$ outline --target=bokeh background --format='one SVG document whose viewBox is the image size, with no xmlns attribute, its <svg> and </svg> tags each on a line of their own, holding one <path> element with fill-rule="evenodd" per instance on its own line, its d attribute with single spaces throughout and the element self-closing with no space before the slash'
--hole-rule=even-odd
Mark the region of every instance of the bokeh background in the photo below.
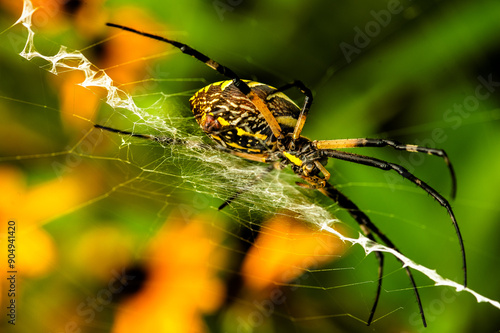
<svg viewBox="0 0 500 333">
<path fill-rule="evenodd" d="M 1 242 L 5 244 L 8 219 L 17 222 L 17 321 L 15 327 L 7 323 L 2 309 L 1 331 L 16 332 L 366 332 L 494 332 L 500 328 L 499 310 L 488 304 L 478 304 L 472 295 L 437 286 L 421 274 L 415 273 L 429 327 L 424 330 L 418 317 L 416 302 L 405 274 L 396 260 L 388 258 L 382 295 L 373 326 L 365 325 L 375 292 L 376 260 L 358 247 L 351 248 L 297 220 L 273 212 L 249 213 L 241 209 L 218 213 L 219 198 L 196 190 L 196 186 L 180 184 L 177 175 L 191 172 L 185 163 L 168 150 L 150 143 L 131 141 L 124 148 L 121 137 L 94 130 L 91 125 L 103 120 L 117 128 L 131 129 L 137 118 L 117 115 L 102 103 L 102 91 L 85 89 L 76 85 L 83 77 L 72 72 L 53 75 L 43 60 L 27 61 L 19 56 L 27 34 L 21 26 L 10 27 L 20 15 L 23 2 L 1 1 L 0 22 L 0 192 Z M 452 203 L 465 240 L 470 288 L 488 297 L 500 300 L 499 230 L 500 146 L 500 43 L 500 4 L 496 1 L 359 1 L 353 4 L 339 1 L 84 1 L 37 1 L 34 19 L 37 50 L 54 55 L 61 44 L 79 50 L 146 105 L 162 92 L 170 95 L 166 108 L 157 115 L 178 117 L 183 130 L 191 130 L 188 98 L 194 91 L 222 77 L 166 45 L 122 34 L 103 25 L 110 21 L 165 35 L 192 45 L 245 77 L 278 86 L 298 78 L 314 91 L 314 102 L 303 135 L 317 139 L 378 137 L 445 149 L 454 165 L 458 181 L 457 197 Z M 445 210 L 422 191 L 392 174 L 344 162 L 329 162 L 333 182 L 372 217 L 374 222 L 412 259 L 459 283 L 462 279 L 460 253 L 455 234 Z M 384 149 L 357 149 L 357 152 L 400 163 L 449 198 L 450 178 L 440 158 Z M 343 221 L 345 232 L 355 236 L 357 226 L 344 211 L 312 192 L 309 200 L 322 203 Z M 164 174 L 144 175 L 144 168 L 164 162 Z M 6 308 L 8 287 L 3 277 L 0 291 L 1 309 Z M 8 254 L 2 244 L 2 277 Z M 300 103 L 302 95 L 292 91 L 290 95 Z"/>
</svg>

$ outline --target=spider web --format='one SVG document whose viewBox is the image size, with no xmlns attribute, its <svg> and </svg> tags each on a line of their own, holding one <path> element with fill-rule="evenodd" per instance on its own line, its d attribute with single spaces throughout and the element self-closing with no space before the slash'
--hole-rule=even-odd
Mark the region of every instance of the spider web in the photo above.
<svg viewBox="0 0 500 333">
<path fill-rule="evenodd" d="M 251 187 L 233 203 L 231 210 L 226 209 L 223 213 L 239 222 L 243 228 L 258 229 L 256 221 L 269 214 L 298 217 L 314 230 L 331 234 L 349 246 L 361 246 L 366 256 L 375 251 L 388 253 L 402 261 L 403 265 L 421 273 L 431 280 L 434 286 L 446 286 L 474 296 L 478 303 L 484 302 L 500 309 L 500 303 L 458 283 L 442 276 L 434 269 L 430 269 L 383 245 L 371 241 L 359 232 L 354 236 L 347 236 L 342 230 L 343 223 L 335 217 L 337 209 L 333 203 L 326 207 L 323 201 L 294 185 L 296 178 L 290 171 L 265 173 L 265 166 L 245 161 L 206 147 L 207 140 L 192 117 L 186 112 L 186 108 L 175 100 L 176 94 L 161 93 L 157 94 L 133 95 L 117 85 L 106 72 L 95 65 L 80 51 L 61 46 L 54 55 L 36 51 L 35 44 L 37 37 L 32 20 L 35 9 L 30 1 L 25 0 L 22 15 L 14 25 L 22 25 L 27 33 L 25 45 L 20 54 L 23 58 L 36 63 L 54 75 L 65 75 L 69 73 L 80 73 L 82 78 L 78 85 L 97 91 L 103 96 L 102 100 L 108 107 L 102 106 L 102 116 L 97 123 L 116 128 L 122 128 L 118 124 L 132 124 L 131 132 L 144 133 L 173 138 L 182 141 L 183 145 L 160 145 L 134 138 L 107 133 L 92 128 L 93 122 L 85 118 L 90 128 L 75 145 L 62 152 L 32 155 L 19 155 L 12 158 L 2 158 L 3 161 L 30 159 L 55 158 L 61 155 L 73 155 L 92 160 L 102 160 L 116 163 L 126 178 L 106 192 L 86 202 L 84 206 L 91 205 L 116 193 L 125 193 L 135 196 L 147 198 L 154 202 L 163 202 L 158 217 L 168 210 L 170 205 L 178 203 L 175 190 L 191 193 L 197 198 L 212 198 L 209 205 L 214 208 L 236 192 Z M 97 137 L 94 142 L 102 143 L 103 137 L 114 141 L 116 150 L 115 155 L 107 155 L 94 153 L 82 153 L 80 148 L 88 139 Z M 265 177 L 265 181 L 253 182 L 257 177 Z M 190 91 L 180 95 L 190 96 Z M 144 156 L 144 152 L 150 152 L 149 156 Z M 160 216 L 156 221 L 161 224 Z"/>
</svg>

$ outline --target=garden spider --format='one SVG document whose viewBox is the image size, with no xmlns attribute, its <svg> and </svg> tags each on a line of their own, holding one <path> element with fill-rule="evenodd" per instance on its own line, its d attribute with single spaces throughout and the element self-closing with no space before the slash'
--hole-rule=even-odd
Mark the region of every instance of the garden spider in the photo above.
<svg viewBox="0 0 500 333">
<path fill-rule="evenodd" d="M 455 228 L 461 249 L 464 275 L 464 287 L 467 282 L 467 273 L 464 247 L 460 231 L 450 204 L 445 198 L 430 186 L 401 166 L 378 159 L 339 150 L 339 149 L 361 147 L 390 147 L 397 150 L 424 153 L 442 157 L 449 169 L 452 180 L 452 197 L 455 197 L 456 187 L 455 175 L 451 164 L 444 150 L 399 143 L 395 141 L 382 139 L 367 139 L 311 140 L 300 135 L 313 100 L 311 91 L 300 81 L 295 81 L 277 89 L 266 84 L 241 79 L 229 68 L 221 65 L 205 55 L 185 44 L 159 36 L 143 32 L 117 24 L 107 23 L 108 26 L 117 28 L 170 44 L 205 64 L 229 79 L 211 84 L 199 90 L 189 101 L 196 120 L 204 132 L 217 143 L 217 148 L 226 152 L 246 159 L 270 164 L 268 170 L 281 169 L 289 165 L 307 184 L 297 182 L 298 186 L 318 190 L 347 210 L 370 240 L 375 241 L 375 235 L 389 247 L 400 252 L 391 240 L 374 225 L 368 216 L 364 213 L 348 198 L 328 182 L 330 174 L 325 167 L 329 157 L 369 166 L 384 170 L 392 170 L 424 190 L 440 203 L 447 211 Z M 134 133 L 99 125 L 94 127 L 117 133 L 156 141 L 169 144 L 178 144 L 183 142 L 175 139 Z M 367 322 L 368 326 L 372 322 L 380 296 L 383 273 L 384 256 L 382 252 L 375 252 L 379 263 L 377 291 Z M 282 92 L 291 88 L 298 88 L 305 97 L 303 106 L 300 108 Z M 423 325 L 427 326 L 418 290 L 410 269 L 405 267 L 415 293 Z M 219 210 L 225 207 L 242 192 L 236 193 L 220 206 Z"/>
</svg>

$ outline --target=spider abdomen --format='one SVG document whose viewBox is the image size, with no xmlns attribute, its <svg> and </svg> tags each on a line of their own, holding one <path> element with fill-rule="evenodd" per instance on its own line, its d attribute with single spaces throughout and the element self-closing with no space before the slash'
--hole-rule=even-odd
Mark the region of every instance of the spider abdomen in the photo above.
<svg viewBox="0 0 500 333">
<path fill-rule="evenodd" d="M 261 113 L 246 95 L 241 92 L 234 84 L 232 80 L 213 83 L 197 91 L 190 100 L 191 108 L 196 119 L 201 128 L 212 139 L 225 148 L 246 153 L 259 153 L 273 149 L 277 141 L 273 135 L 270 127 Z M 283 93 L 276 92 L 276 88 L 257 82 L 245 80 L 247 84 L 257 96 L 263 100 L 279 124 L 284 135 L 292 133 L 300 113 L 299 107 Z"/>
</svg>

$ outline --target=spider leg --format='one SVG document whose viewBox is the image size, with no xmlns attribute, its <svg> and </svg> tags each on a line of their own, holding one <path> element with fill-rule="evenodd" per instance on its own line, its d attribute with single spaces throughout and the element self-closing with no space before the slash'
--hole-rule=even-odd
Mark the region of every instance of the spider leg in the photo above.
<svg viewBox="0 0 500 333">
<path fill-rule="evenodd" d="M 465 250 L 460 230 L 451 206 L 447 200 L 433 188 L 415 176 L 402 166 L 380 160 L 375 158 L 351 153 L 332 150 L 322 150 L 324 155 L 329 157 L 356 163 L 378 168 L 382 170 L 393 170 L 400 174 L 404 178 L 412 182 L 432 196 L 436 200 L 446 209 L 452 221 L 458 238 L 461 250 L 464 274 L 464 287 L 467 287 L 467 271 Z"/>
<path fill-rule="evenodd" d="M 134 133 L 129 131 L 125 131 L 101 125 L 95 124 L 94 127 L 111 132 L 123 135 L 154 141 L 161 143 L 172 144 L 183 144 L 183 141 L 167 137 L 159 137 L 151 135 Z M 274 164 L 270 164 L 268 168 L 261 174 L 255 177 L 253 181 L 244 188 L 237 191 L 222 204 L 219 206 L 218 210 L 222 210 L 224 208 L 236 199 L 242 194 L 247 191 L 260 180 L 261 180 L 264 175 L 276 168 Z M 250 160 L 259 162 L 268 163 L 272 162 L 267 154 L 252 154 L 230 150 L 224 147 L 216 145 L 218 146 L 212 146 L 217 149 L 236 156 Z"/>
<path fill-rule="evenodd" d="M 145 134 L 139 134 L 128 131 L 121 130 L 97 124 L 94 124 L 94 127 L 111 132 L 123 135 L 145 139 L 158 142 L 160 143 L 181 145 L 187 143 L 183 140 L 167 137 L 157 136 Z M 201 144 L 200 147 L 208 148 L 211 147 L 236 156 L 250 160 L 258 162 L 267 163 L 272 162 L 267 154 L 252 154 L 231 150 L 227 148 L 223 147 L 219 145 L 212 146 Z"/>
<path fill-rule="evenodd" d="M 456 195 L 456 179 L 454 170 L 450 161 L 445 151 L 441 149 L 430 148 L 407 144 L 403 144 L 397 141 L 381 139 L 359 138 L 355 139 L 324 140 L 317 140 L 312 143 L 317 149 L 338 149 L 362 147 L 384 147 L 388 146 L 398 150 L 402 150 L 410 152 L 418 152 L 441 157 L 445 162 L 449 170 L 451 176 L 452 182 L 451 198 L 454 199 Z"/>
<path fill-rule="evenodd" d="M 375 241 L 373 234 L 377 236 L 390 248 L 401 253 L 390 239 L 375 226 L 368 216 L 359 209 L 356 204 L 343 194 L 330 183 L 326 183 L 325 187 L 319 189 L 323 194 L 335 201 L 339 204 L 339 206 L 347 210 L 360 226 L 363 232 L 370 240 Z M 378 303 L 380 295 L 382 283 L 384 259 L 383 253 L 379 252 L 375 252 L 379 264 L 378 277 L 378 284 L 375 299 L 366 325 L 370 325 L 373 319 Z M 420 297 L 413 275 L 408 267 L 404 267 L 405 270 L 411 282 L 418 304 L 420 314 L 424 327 L 426 327 L 426 321 Z"/>
<path fill-rule="evenodd" d="M 96 124 L 94 124 L 94 127 L 97 128 L 111 132 L 129 136 L 136 137 L 149 140 L 167 144 L 182 144 L 185 142 L 181 140 L 168 137 L 161 137 L 152 135 L 142 134 L 137 134 L 132 132 L 120 130 L 105 126 Z"/>
<path fill-rule="evenodd" d="M 160 36 L 141 31 L 125 26 L 112 23 L 106 23 L 106 25 L 112 27 L 131 32 L 149 38 L 168 43 L 177 48 L 182 52 L 193 57 L 198 60 L 204 63 L 221 74 L 231 79 L 238 81 L 238 83 L 234 82 L 239 88 L 244 90 L 241 91 L 246 94 L 250 89 L 246 83 L 240 80 L 236 74 L 232 70 L 227 67 L 221 65 L 216 62 L 200 52 L 183 43 L 176 41 Z"/>
<path fill-rule="evenodd" d="M 106 25 L 112 27 L 120 29 L 153 39 L 167 43 L 179 49 L 183 53 L 187 54 L 204 63 L 221 74 L 232 80 L 235 86 L 245 95 L 249 98 L 266 120 L 276 138 L 279 140 L 285 139 L 283 135 L 279 124 L 267 106 L 251 89 L 246 83 L 242 80 L 229 68 L 218 63 L 204 54 L 183 43 L 160 36 L 144 32 L 125 26 L 112 23 L 106 23 Z"/>
<path fill-rule="evenodd" d="M 290 144 L 293 145 L 298 138 L 299 138 L 306 120 L 308 113 L 313 101 L 312 91 L 304 85 L 300 80 L 296 80 L 292 82 L 287 84 L 286 84 L 267 96 L 269 98 L 278 93 L 282 92 L 291 88 L 295 87 L 301 91 L 301 93 L 305 95 L 304 103 L 296 123 L 293 134 L 293 143 Z"/>
</svg>

